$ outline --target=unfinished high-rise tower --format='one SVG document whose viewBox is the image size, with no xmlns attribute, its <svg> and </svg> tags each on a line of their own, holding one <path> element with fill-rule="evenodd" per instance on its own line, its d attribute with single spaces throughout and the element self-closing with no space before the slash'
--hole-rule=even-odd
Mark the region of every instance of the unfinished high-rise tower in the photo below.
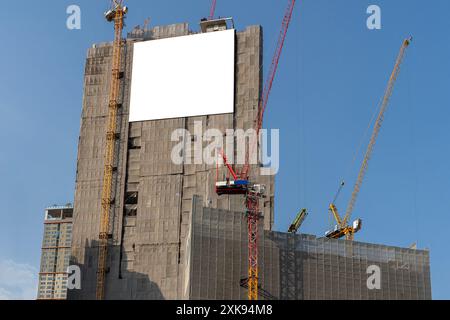
<svg viewBox="0 0 450 320">
<path fill-rule="evenodd" d="M 228 130 L 247 130 L 255 127 L 262 88 L 262 67 L 263 39 L 261 26 L 251 26 L 242 31 L 235 30 L 231 19 L 203 20 L 199 32 L 193 32 L 186 23 L 145 29 L 135 28 L 124 41 L 120 72 L 120 93 L 115 136 L 112 203 L 109 231 L 104 299 L 245 299 L 247 270 L 247 226 L 243 196 L 217 196 L 215 188 L 217 173 L 215 163 L 205 163 L 205 154 L 215 152 L 209 146 L 211 128 L 225 136 Z M 251 180 L 266 186 L 266 198 L 261 202 L 262 216 L 259 226 L 260 299 L 431 299 L 429 251 L 405 249 L 303 235 L 294 235 L 271 231 L 274 221 L 274 177 L 262 175 L 259 170 L 252 170 Z M 112 43 L 97 44 L 89 49 L 85 69 L 85 83 L 78 156 L 73 224 L 72 263 L 81 267 L 81 290 L 69 290 L 68 299 L 95 299 L 97 274 L 103 175 L 113 51 Z M 372 266 L 379 267 L 381 274 L 380 289 L 367 287 L 367 270 Z M 219 176 L 227 171 L 221 168 Z"/>
<path fill-rule="evenodd" d="M 216 164 L 205 164 L 197 150 L 208 145 L 207 137 L 202 136 L 209 129 L 217 129 L 225 134 L 227 129 L 253 129 L 257 113 L 262 80 L 262 28 L 256 25 L 240 32 L 234 30 L 231 18 L 202 22 L 200 33 L 192 32 L 186 24 L 157 27 L 149 30 L 135 29 L 128 36 L 123 48 L 120 107 L 117 119 L 118 124 L 113 189 L 114 202 L 110 222 L 111 237 L 108 252 L 105 298 L 163 298 L 172 299 L 187 298 L 187 264 L 189 244 L 187 240 L 192 216 L 192 203 L 194 194 L 202 197 L 204 206 L 242 212 L 246 211 L 242 197 L 217 196 L 215 192 Z M 85 87 L 79 145 L 74 213 L 73 250 L 73 262 L 82 267 L 82 290 L 73 292 L 72 298 L 95 298 L 95 291 L 104 153 L 109 84 L 111 80 L 112 44 L 106 43 L 89 48 L 85 71 Z M 273 224 L 273 177 L 255 177 L 269 189 L 264 204 L 264 228 L 270 230 Z M 185 143 L 183 163 L 173 162 L 172 153 L 181 140 Z M 177 132 L 189 132 L 191 136 L 172 139 Z M 187 160 L 186 150 L 191 150 L 192 160 Z"/>
<path fill-rule="evenodd" d="M 63 206 L 54 206 L 47 208 L 45 212 L 44 231 L 42 246 L 41 261 L 39 276 L 39 280 L 37 300 L 62 300 L 67 298 L 67 282 L 68 278 L 67 271 L 69 264 L 71 252 L 71 244 L 73 207 L 70 204 Z"/>
</svg>

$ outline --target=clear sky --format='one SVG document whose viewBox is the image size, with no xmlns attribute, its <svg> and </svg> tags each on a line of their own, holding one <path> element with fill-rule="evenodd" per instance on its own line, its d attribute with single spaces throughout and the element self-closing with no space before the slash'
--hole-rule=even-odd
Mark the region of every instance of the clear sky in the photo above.
<svg viewBox="0 0 450 320">
<path fill-rule="evenodd" d="M 307 207 L 311 213 L 302 227 L 302 232 L 321 235 L 331 226 L 327 208 L 342 178 L 348 183 L 337 203 L 341 211 L 345 210 L 361 159 L 351 166 L 351 161 L 369 121 L 383 93 L 402 40 L 411 34 L 414 38 L 401 71 L 354 213 L 354 218 L 361 217 L 364 222 L 362 231 L 356 236 L 356 240 L 406 247 L 416 242 L 420 248 L 430 248 L 433 299 L 450 299 L 450 265 L 448 232 L 450 228 L 450 167 L 447 160 L 450 156 L 448 119 L 450 115 L 450 37 L 449 0 L 420 1 L 416 0 L 298 0 L 266 115 L 265 128 L 280 128 L 281 140 L 280 171 L 276 179 L 276 229 L 285 231 L 300 208 Z M 0 214 L 0 298 L 35 298 L 36 275 L 39 265 L 45 206 L 73 202 L 77 149 L 82 101 L 84 63 L 87 49 L 94 43 L 109 41 L 113 38 L 112 26 L 102 19 L 109 1 L 91 0 L 25 1 L 6 1 L 0 11 L 2 49 L 0 53 Z M 265 71 L 269 66 L 287 0 L 218 0 L 217 16 L 233 16 L 238 29 L 260 23 L 264 27 Z M 210 0 L 158 0 L 152 1 L 128 0 L 129 12 L 126 31 L 151 18 L 150 26 L 189 21 L 192 29 L 198 29 L 198 21 L 209 13 Z M 380 5 L 382 12 L 382 30 L 368 30 L 366 8 L 372 4 Z M 80 5 L 82 14 L 81 30 L 68 30 L 66 8 L 72 4 Z"/>
</svg>

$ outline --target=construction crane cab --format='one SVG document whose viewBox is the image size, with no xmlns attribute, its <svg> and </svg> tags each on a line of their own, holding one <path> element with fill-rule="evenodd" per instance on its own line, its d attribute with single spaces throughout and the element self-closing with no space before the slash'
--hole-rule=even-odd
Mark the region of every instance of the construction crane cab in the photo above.
<svg viewBox="0 0 450 320">
<path fill-rule="evenodd" d="M 249 192 L 253 193 L 253 194 L 258 196 L 262 198 L 265 198 L 266 196 L 266 186 L 262 184 L 253 184 L 253 185 L 249 187 Z"/>
<path fill-rule="evenodd" d="M 352 226 L 339 227 L 338 225 L 335 226 L 333 230 L 328 231 L 325 233 L 325 237 L 335 239 L 339 239 L 344 237 L 344 236 L 349 240 L 353 240 L 354 234 L 358 232 L 361 229 L 362 225 L 362 219 L 358 219 L 353 222 Z"/>
<path fill-rule="evenodd" d="M 113 21 L 116 14 L 116 11 L 112 9 L 109 10 L 104 13 L 104 14 L 107 21 L 109 22 Z"/>
<path fill-rule="evenodd" d="M 226 194 L 242 194 L 244 195 L 248 193 L 249 189 L 249 180 L 240 176 L 238 176 L 231 165 L 228 161 L 228 159 L 223 150 L 218 150 L 218 154 L 223 161 L 223 164 L 227 167 L 228 171 L 228 176 L 219 182 L 219 160 L 217 161 L 216 174 L 216 185 L 215 183 L 216 192 L 219 196 Z"/>
<path fill-rule="evenodd" d="M 104 13 L 105 17 L 108 22 L 110 22 L 114 21 L 115 18 L 117 13 L 117 10 L 120 9 L 121 4 L 115 1 L 115 6 Z M 128 10 L 128 8 L 127 6 L 123 6 L 122 9 L 122 11 L 124 15 L 127 14 Z"/>
<path fill-rule="evenodd" d="M 228 178 L 224 181 L 220 181 L 216 182 L 216 192 L 220 197 L 220 195 L 229 194 L 246 194 L 248 190 L 249 182 L 248 180 L 231 180 Z"/>
<path fill-rule="evenodd" d="M 204 18 L 200 21 L 200 26 L 202 33 L 221 31 L 227 30 L 235 28 L 234 21 L 232 17 L 227 17 L 229 18 L 208 19 Z"/>
<path fill-rule="evenodd" d="M 331 229 L 325 233 L 325 237 L 335 239 L 339 239 L 345 237 L 349 240 L 353 240 L 354 234 L 361 230 L 362 224 L 362 219 L 357 219 L 353 222 L 352 226 L 347 225 L 347 219 L 342 220 L 334 203 L 329 204 L 329 209 L 337 223 L 332 231 Z"/>
<path fill-rule="evenodd" d="M 257 195 L 261 197 L 265 197 L 266 188 L 265 185 L 259 184 L 250 185 L 248 180 L 233 180 L 227 179 L 223 181 L 216 182 L 216 192 L 218 195 L 231 194 L 235 195 L 238 194 L 245 194 L 252 193 L 253 195 Z"/>
</svg>

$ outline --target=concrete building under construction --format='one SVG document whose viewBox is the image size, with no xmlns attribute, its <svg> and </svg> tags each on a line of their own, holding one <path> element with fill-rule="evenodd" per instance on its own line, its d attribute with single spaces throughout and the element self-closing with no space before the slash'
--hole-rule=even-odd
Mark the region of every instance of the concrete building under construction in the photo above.
<svg viewBox="0 0 450 320">
<path fill-rule="evenodd" d="M 67 298 L 67 282 L 68 278 L 67 271 L 69 264 L 71 253 L 72 225 L 73 207 L 70 203 L 64 206 L 53 206 L 45 209 L 44 232 L 42 246 L 40 270 L 39 275 L 39 280 L 37 300 L 63 300 Z"/>
<path fill-rule="evenodd" d="M 237 128 L 247 129 L 253 128 L 258 106 L 262 77 L 262 29 L 257 25 L 240 32 L 235 32 L 229 21 L 220 20 L 216 37 L 226 36 L 222 45 L 224 52 L 219 51 L 214 37 L 210 38 L 207 25 L 202 33 L 196 34 L 190 30 L 187 24 L 180 24 L 158 27 L 148 30 L 134 30 L 127 37 L 122 64 L 121 99 L 122 104 L 118 118 L 120 138 L 117 143 L 114 197 L 115 201 L 111 222 L 112 237 L 109 251 L 105 298 L 132 298 L 136 297 L 177 299 L 185 297 L 185 285 L 188 280 L 186 266 L 188 255 L 186 251 L 192 211 L 193 195 L 202 196 L 205 207 L 244 212 L 242 197 L 220 196 L 215 195 L 216 166 L 202 163 L 195 158 L 191 163 L 174 164 L 171 158 L 172 150 L 180 142 L 171 140 L 172 133 L 181 128 L 194 134 L 185 144 L 201 143 L 205 147 L 208 142 L 201 142 L 203 133 L 209 129 L 218 129 L 222 132 Z M 74 263 L 82 266 L 83 279 L 81 297 L 94 299 L 98 250 L 96 244 L 98 239 L 101 205 L 101 195 L 109 83 L 111 76 L 112 44 L 100 44 L 89 48 L 85 71 L 85 84 L 78 156 L 76 188 L 74 207 L 74 224 L 72 252 Z M 183 55 L 190 46 L 190 41 L 205 41 L 201 48 L 193 48 L 189 59 L 195 59 L 195 53 L 212 58 L 212 63 L 219 65 L 225 63 L 228 69 L 222 74 L 211 71 L 205 74 L 189 75 L 197 90 L 209 85 L 226 86 L 226 99 L 232 99 L 230 112 L 214 114 L 216 100 L 208 100 L 210 111 L 191 116 L 130 122 L 131 82 L 135 86 L 137 70 L 133 70 L 135 44 L 157 42 L 164 44 L 175 37 L 180 39 L 182 48 L 165 54 L 171 65 L 177 58 L 189 63 Z M 273 177 L 265 176 L 257 179 L 267 186 L 268 194 L 264 204 L 265 229 L 270 230 L 273 224 Z M 177 86 L 189 85 L 176 80 L 183 74 L 170 74 L 166 69 L 165 77 L 170 77 L 166 84 L 171 86 L 176 96 Z M 138 295 L 139 289 L 145 284 L 159 289 L 154 292 L 148 289 L 143 297 Z M 155 110 L 165 109 L 157 104 L 148 107 Z M 231 78 L 231 84 L 222 82 L 221 78 Z M 190 108 L 185 102 L 181 109 Z M 185 96 L 186 101 L 195 97 Z M 165 61 L 153 61 L 159 65 Z M 145 89 L 152 92 L 151 85 Z M 152 81 L 149 73 L 146 80 Z M 198 132 L 199 124 L 203 130 Z"/>
<path fill-rule="evenodd" d="M 419 300 L 431 299 L 429 251 L 342 240 L 330 239 L 325 237 L 319 238 L 312 235 L 285 233 L 261 229 L 259 246 L 260 278 L 259 299 L 306 300 L 404 300 L 408 299 Z M 246 299 L 245 281 L 247 268 L 247 228 L 243 213 L 203 207 L 201 198 L 194 198 L 190 237 L 189 282 L 187 287 L 189 299 Z M 374 267 L 379 269 L 379 286 L 375 287 L 368 285 Z"/>
<path fill-rule="evenodd" d="M 229 19 L 202 22 L 201 32 L 193 32 L 187 24 L 181 24 L 133 30 L 125 41 L 121 63 L 120 100 L 113 181 L 113 206 L 111 213 L 105 289 L 105 299 L 246 299 L 247 235 L 244 200 L 242 196 L 216 195 L 216 164 L 204 164 L 193 152 L 193 161 L 173 162 L 173 150 L 181 141 L 173 139 L 173 133 L 181 129 L 194 134 L 183 137 L 183 157 L 196 146 L 206 147 L 209 141 L 202 136 L 209 129 L 217 129 L 224 133 L 229 129 L 252 129 L 257 116 L 262 87 L 263 35 L 261 26 L 252 26 L 237 32 Z M 333 239 L 318 239 L 312 236 L 286 234 L 272 231 L 274 220 L 274 178 L 253 169 L 251 179 L 267 186 L 267 195 L 262 204 L 263 215 L 260 225 L 260 297 L 265 299 L 431 299 L 429 256 L 427 251 L 405 249 Z M 82 273 L 81 290 L 70 290 L 68 299 L 96 299 L 96 287 L 102 187 L 113 48 L 111 43 L 95 45 L 88 50 L 85 72 L 85 82 L 78 155 L 72 243 L 72 263 L 80 266 Z M 367 267 L 377 264 L 381 270 L 381 289 L 371 290 L 367 287 Z"/>
</svg>

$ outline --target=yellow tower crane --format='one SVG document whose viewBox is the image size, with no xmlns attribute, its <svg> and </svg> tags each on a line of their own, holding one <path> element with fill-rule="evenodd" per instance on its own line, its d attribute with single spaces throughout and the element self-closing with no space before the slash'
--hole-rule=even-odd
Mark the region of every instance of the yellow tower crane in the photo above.
<svg viewBox="0 0 450 320">
<path fill-rule="evenodd" d="M 122 33 L 124 25 L 124 19 L 128 10 L 127 6 L 123 6 L 122 0 L 113 0 L 111 8 L 105 14 L 105 18 L 110 22 L 114 22 L 115 34 L 113 49 L 111 85 L 109 95 L 109 101 L 107 123 L 106 142 L 104 160 L 104 168 L 103 183 L 101 199 L 101 214 L 99 238 L 97 278 L 96 287 L 96 300 L 104 300 L 105 290 L 105 280 L 107 269 L 106 265 L 108 252 L 108 242 L 111 237 L 110 228 L 110 213 L 113 202 L 112 189 L 113 191 L 113 181 L 114 161 L 115 147 L 117 136 L 116 132 L 117 126 L 117 115 L 119 107 L 120 79 L 121 75 L 120 70 L 122 51 Z"/>
<path fill-rule="evenodd" d="M 354 221 L 352 226 L 347 225 L 353 211 L 355 203 L 368 167 L 368 163 L 372 155 L 373 149 L 384 119 L 384 115 L 388 106 L 390 98 L 392 94 L 395 82 L 396 82 L 405 53 L 413 38 L 409 37 L 403 41 L 400 51 L 397 57 L 395 65 L 390 77 L 381 105 L 380 110 L 373 129 L 372 135 L 363 160 L 346 212 L 344 217 L 342 220 L 334 203 L 341 190 L 344 185 L 344 182 L 342 182 L 334 200 L 329 206 L 329 208 L 337 224 L 333 230 L 326 233 L 326 237 L 331 238 L 341 238 L 345 236 L 347 240 L 353 240 L 354 234 L 360 230 L 362 223 L 361 218 Z"/>
</svg>

